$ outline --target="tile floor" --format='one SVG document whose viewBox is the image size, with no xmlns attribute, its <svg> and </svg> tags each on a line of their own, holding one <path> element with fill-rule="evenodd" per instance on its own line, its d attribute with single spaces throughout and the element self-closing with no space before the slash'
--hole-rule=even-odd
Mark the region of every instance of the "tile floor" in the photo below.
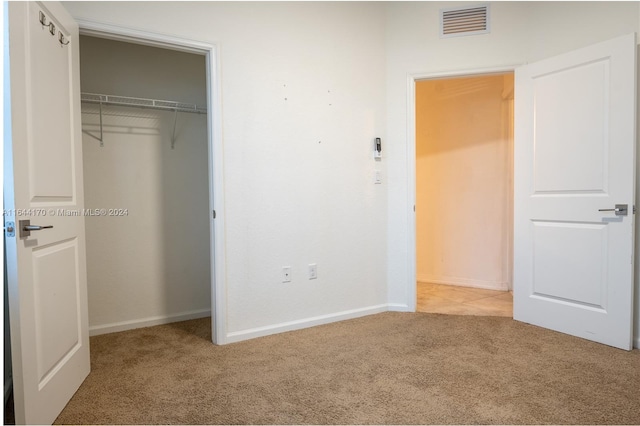
<svg viewBox="0 0 640 426">
<path fill-rule="evenodd" d="M 513 317 L 513 298 L 511 292 L 480 289 L 474 288 L 418 282 L 417 307 L 417 312 L 437 313 L 459 315 L 496 316 Z"/>
</svg>

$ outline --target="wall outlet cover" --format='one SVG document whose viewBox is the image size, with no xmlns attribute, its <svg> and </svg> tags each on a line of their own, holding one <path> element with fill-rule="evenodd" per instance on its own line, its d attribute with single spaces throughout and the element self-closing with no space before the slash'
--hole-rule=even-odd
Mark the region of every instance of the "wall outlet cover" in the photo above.
<svg viewBox="0 0 640 426">
<path fill-rule="evenodd" d="M 282 282 L 284 283 L 291 282 L 291 267 L 289 266 L 284 266 L 282 269 Z"/>
</svg>

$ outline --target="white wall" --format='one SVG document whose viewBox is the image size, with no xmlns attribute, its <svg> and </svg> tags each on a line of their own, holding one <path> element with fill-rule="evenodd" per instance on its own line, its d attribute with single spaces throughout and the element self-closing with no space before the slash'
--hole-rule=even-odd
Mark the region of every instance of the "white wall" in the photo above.
<svg viewBox="0 0 640 426">
<path fill-rule="evenodd" d="M 174 116 L 173 112 L 112 106 L 103 106 L 104 148 L 92 135 L 99 135 L 98 106 L 83 103 L 83 144 L 85 208 L 128 209 L 124 217 L 86 217 L 89 312 L 90 331 L 94 334 L 205 315 L 210 312 L 209 209 L 208 198 L 207 125 L 205 116 L 182 113 L 178 115 L 175 149 L 169 148 Z M 80 41 L 81 57 L 81 90 L 85 92 L 180 101 L 206 106 L 206 64 L 202 56 L 83 36 Z"/>
<path fill-rule="evenodd" d="M 428 80 L 416 82 L 416 271 L 418 281 L 501 290 L 509 290 L 512 230 L 512 127 L 513 73 L 478 77 Z"/>
<path fill-rule="evenodd" d="M 385 60 L 384 5 L 375 3 L 283 3 L 179 2 L 137 3 L 69 2 L 64 5 L 75 17 L 219 44 L 221 53 L 222 109 L 224 156 L 227 325 L 231 340 L 280 330 L 290 325 L 305 326 L 313 319 L 327 320 L 385 309 L 387 300 L 386 243 L 387 212 L 386 157 L 378 164 L 372 158 L 373 138 L 385 135 Z M 319 279 L 310 281 L 305 277 L 308 263 L 317 263 Z M 293 282 L 282 284 L 281 267 L 292 266 Z M 384 184 L 373 185 L 373 172 L 377 165 L 383 173 Z"/>
<path fill-rule="evenodd" d="M 491 2 L 491 34 L 478 36 L 443 39 L 438 38 L 438 12 L 440 8 L 462 4 L 447 2 L 396 2 L 387 4 L 386 26 L 387 32 L 387 94 L 388 186 L 389 192 L 388 259 L 389 303 L 403 304 L 409 299 L 414 286 L 408 275 L 409 212 L 413 202 L 413 195 L 408 193 L 407 158 L 407 75 L 413 73 L 433 73 L 517 65 L 639 30 L 638 2 Z M 640 322 L 636 322 L 636 339 L 640 328 Z"/>
<path fill-rule="evenodd" d="M 414 288 L 408 277 L 408 222 L 414 194 L 408 194 L 407 160 L 407 74 L 463 70 L 516 65 L 639 30 L 638 2 L 492 2 L 492 33 L 484 36 L 438 39 L 438 10 L 460 2 L 316 3 L 285 3 L 179 2 L 139 3 L 68 2 L 64 4 L 74 17 L 217 43 L 221 50 L 224 147 L 228 330 L 235 334 L 294 321 L 389 303 L 397 308 L 407 303 Z M 384 185 L 372 186 L 371 139 L 382 134 L 384 143 L 382 166 Z M 312 283 L 304 279 L 305 266 L 317 261 L 320 279 Z M 293 265 L 294 281 L 288 285 L 280 284 L 280 267 Z"/>
</svg>

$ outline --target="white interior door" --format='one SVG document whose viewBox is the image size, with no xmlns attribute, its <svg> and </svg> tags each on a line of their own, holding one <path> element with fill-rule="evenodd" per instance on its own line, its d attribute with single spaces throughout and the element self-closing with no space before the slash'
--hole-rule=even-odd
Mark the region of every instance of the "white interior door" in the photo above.
<svg viewBox="0 0 640 426">
<path fill-rule="evenodd" d="M 14 222 L 16 230 L 15 236 L 6 236 L 15 403 L 17 423 L 51 424 L 90 372 L 84 231 L 80 110 L 78 26 L 59 3 L 11 2 L 9 6 L 9 18 L 11 113 L 11 156 L 5 160 L 5 207 L 10 215 L 5 217 L 5 223 Z M 31 236 L 22 236 L 19 221 L 29 219 L 32 225 L 50 225 L 54 228 L 31 231 Z"/>
<path fill-rule="evenodd" d="M 514 250 L 514 319 L 625 349 L 632 348 L 633 279 L 636 88 L 636 41 L 632 34 L 521 67 L 515 73 L 515 178 L 514 217 L 515 227 Z M 626 212 L 604 211 L 600 209 L 615 209 L 616 205 L 626 205 Z"/>
</svg>

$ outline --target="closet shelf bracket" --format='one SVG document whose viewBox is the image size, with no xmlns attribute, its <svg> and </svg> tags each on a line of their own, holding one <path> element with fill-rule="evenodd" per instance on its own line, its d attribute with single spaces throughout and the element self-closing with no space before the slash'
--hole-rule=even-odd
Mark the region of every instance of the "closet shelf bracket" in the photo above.
<svg viewBox="0 0 640 426">
<path fill-rule="evenodd" d="M 177 119 L 178 109 L 174 110 L 174 114 L 173 129 L 171 139 L 171 148 L 172 150 L 175 149 L 176 133 L 176 129 Z"/>
<path fill-rule="evenodd" d="M 99 116 L 100 132 L 100 136 L 99 140 L 100 144 L 100 147 L 104 147 L 103 132 L 103 123 L 102 102 L 102 98 L 100 98 L 99 109 Z"/>
<path fill-rule="evenodd" d="M 174 117 L 171 138 L 171 148 L 175 149 L 177 118 L 178 112 L 194 113 L 199 114 L 207 114 L 206 108 L 199 107 L 195 104 L 191 104 L 165 100 L 138 98 L 101 94 L 87 93 L 83 92 L 81 95 L 81 102 L 99 104 L 99 115 L 100 137 L 92 136 L 100 141 L 100 146 L 104 147 L 103 132 L 103 105 L 113 105 L 157 110 L 174 111 Z"/>
</svg>

